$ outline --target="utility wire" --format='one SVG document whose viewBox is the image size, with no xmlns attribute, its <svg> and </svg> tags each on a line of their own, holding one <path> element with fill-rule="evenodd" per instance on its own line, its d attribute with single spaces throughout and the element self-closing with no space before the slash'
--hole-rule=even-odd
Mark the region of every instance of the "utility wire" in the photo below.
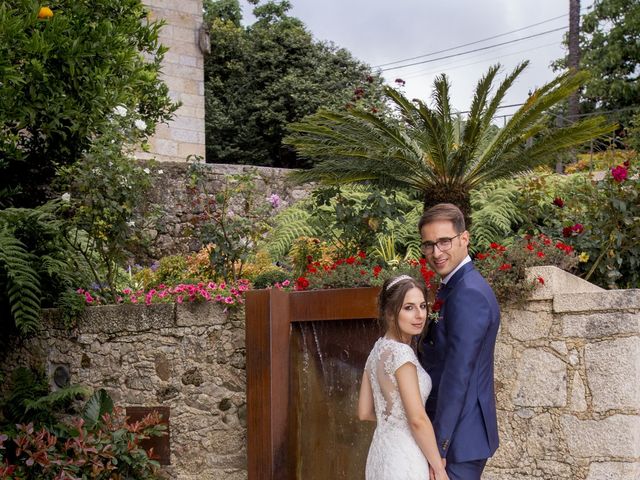
<svg viewBox="0 0 640 480">
<path fill-rule="evenodd" d="M 430 69 L 413 72 L 407 75 L 403 75 L 403 80 L 407 80 L 437 73 L 443 72 L 475 65 L 499 60 L 503 58 L 528 52 L 552 46 L 557 45 L 557 42 L 553 42 L 531 48 L 503 54 L 499 55 L 494 55 L 486 57 L 472 63 L 460 64 L 451 63 L 443 65 L 439 68 L 435 69 Z"/>
<path fill-rule="evenodd" d="M 400 69 L 423 64 L 435 62 L 441 60 L 464 55 L 497 47 L 514 43 L 559 31 L 567 30 L 569 27 L 561 27 L 559 28 L 553 29 L 512 40 L 470 50 L 428 60 L 392 67 L 384 68 L 380 69 L 381 72 Z"/>
<path fill-rule="evenodd" d="M 377 65 L 371 68 L 379 68 L 414 60 L 425 57 L 431 56 L 469 46 L 505 36 L 544 24 L 568 16 L 568 14 L 564 14 L 533 24 L 524 27 L 500 34 L 492 36 L 479 40 L 467 43 L 453 47 L 420 55 L 413 57 Z"/>
</svg>

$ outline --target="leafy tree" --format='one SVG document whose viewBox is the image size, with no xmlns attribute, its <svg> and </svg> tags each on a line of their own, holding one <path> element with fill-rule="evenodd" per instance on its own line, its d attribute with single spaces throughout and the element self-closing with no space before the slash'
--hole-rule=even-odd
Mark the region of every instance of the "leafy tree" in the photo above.
<svg viewBox="0 0 640 480">
<path fill-rule="evenodd" d="M 524 62 L 517 67 L 494 89 L 494 82 L 500 65 L 492 66 L 478 82 L 467 120 L 462 123 L 451 110 L 448 78 L 443 74 L 434 81 L 433 108 L 419 100 L 410 101 L 401 93 L 390 87 L 385 87 L 386 97 L 395 109 L 395 115 L 376 114 L 359 108 L 342 111 L 322 110 L 291 126 L 292 133 L 284 142 L 294 146 L 303 157 L 321 160 L 311 170 L 292 173 L 298 181 L 318 181 L 328 184 L 370 182 L 383 187 L 408 187 L 422 194 L 425 208 L 444 201 L 457 204 L 470 219 L 470 192 L 489 181 L 511 176 L 545 162 L 554 154 L 587 141 L 596 136 L 610 130 L 601 119 L 593 118 L 558 129 L 549 128 L 547 114 L 548 109 L 567 98 L 586 79 L 584 74 L 564 74 L 536 90 L 501 129 L 495 129 L 492 120 L 506 93 L 528 62 Z"/>
<path fill-rule="evenodd" d="M 42 203 L 57 167 L 76 163 L 109 126 L 113 109 L 120 106 L 135 112 L 146 124 L 148 133 L 152 133 L 157 122 L 168 120 L 177 106 L 170 101 L 166 85 L 159 80 L 160 64 L 166 49 L 158 43 L 158 34 L 161 24 L 147 20 L 147 13 L 140 0 L 55 0 L 50 5 L 52 16 L 39 15 L 40 2 L 33 0 L 11 0 L 0 3 L 0 140 L 0 173 L 4 181 L 0 188 L 0 206 L 34 206 Z"/>
<path fill-rule="evenodd" d="M 586 112 L 597 110 L 629 109 L 640 104 L 640 84 L 639 77 L 640 55 L 640 3 L 636 0 L 600 0 L 595 2 L 593 10 L 583 16 L 580 37 L 580 48 L 581 52 L 580 69 L 588 71 L 591 75 L 585 83 L 582 95 L 581 111 Z M 558 69 L 566 68 L 567 58 L 555 62 L 554 66 Z M 629 111 L 619 113 L 618 118 L 627 119 L 634 112 Z"/>
<path fill-rule="evenodd" d="M 209 1 L 205 4 L 211 40 L 211 53 L 205 59 L 207 161 L 215 163 L 233 163 L 278 166 L 303 166 L 290 148 L 281 144 L 286 125 L 316 111 L 321 106 L 342 107 L 350 103 L 365 103 L 368 108 L 379 109 L 382 79 L 371 73 L 370 68 L 354 59 L 349 52 L 326 43 L 316 42 L 300 20 L 288 15 L 289 1 L 269 2 L 255 7 L 256 23 L 247 27 L 240 25 L 241 15 L 237 0 Z"/>
</svg>

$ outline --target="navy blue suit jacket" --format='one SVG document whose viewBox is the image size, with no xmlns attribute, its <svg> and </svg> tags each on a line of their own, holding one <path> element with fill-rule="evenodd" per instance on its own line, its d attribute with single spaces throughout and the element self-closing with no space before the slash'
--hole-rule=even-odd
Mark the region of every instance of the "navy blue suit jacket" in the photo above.
<svg viewBox="0 0 640 480">
<path fill-rule="evenodd" d="M 448 462 L 457 463 L 489 458 L 498 447 L 498 436 L 494 384 L 494 350 L 500 319 L 499 307 L 492 289 L 470 261 L 461 267 L 449 280 L 437 296 L 443 301 L 438 322 L 431 322 L 419 348 L 418 356 L 421 363 L 432 379 L 432 391 L 427 401 L 426 410 L 433 424 L 440 453 Z"/>
</svg>

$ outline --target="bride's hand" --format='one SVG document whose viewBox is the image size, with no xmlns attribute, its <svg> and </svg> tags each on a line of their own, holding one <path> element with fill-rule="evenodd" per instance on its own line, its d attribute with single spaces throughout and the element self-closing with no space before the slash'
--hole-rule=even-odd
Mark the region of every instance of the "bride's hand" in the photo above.
<svg viewBox="0 0 640 480">
<path fill-rule="evenodd" d="M 430 478 L 432 478 L 435 480 L 449 480 L 449 478 L 447 474 L 445 469 L 446 465 L 446 459 L 442 457 L 442 468 L 439 468 L 436 472 L 430 465 Z"/>
</svg>

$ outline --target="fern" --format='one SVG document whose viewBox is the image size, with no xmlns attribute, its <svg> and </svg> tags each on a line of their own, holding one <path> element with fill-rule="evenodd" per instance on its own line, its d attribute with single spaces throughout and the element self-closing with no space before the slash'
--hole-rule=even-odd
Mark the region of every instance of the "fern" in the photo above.
<svg viewBox="0 0 640 480">
<path fill-rule="evenodd" d="M 83 398 L 87 398 L 93 393 L 89 387 L 81 385 L 70 385 L 54 391 L 45 396 L 40 397 L 34 400 L 28 399 L 24 400 L 25 414 L 36 414 L 54 411 L 63 410 L 75 400 L 79 397 Z"/>
<path fill-rule="evenodd" d="M 294 240 L 303 236 L 314 237 L 320 234 L 319 229 L 316 228 L 311 221 L 311 213 L 302 207 L 295 205 L 281 212 L 275 219 L 275 226 L 265 241 L 265 246 L 273 259 L 282 259 L 289 251 Z"/>
<path fill-rule="evenodd" d="M 517 199 L 519 192 L 517 184 L 511 181 L 502 180 L 489 183 L 480 189 L 472 191 L 471 195 L 472 217 L 471 235 L 473 242 L 470 251 L 476 252 L 486 249 L 493 242 L 502 242 L 505 238 L 510 236 L 517 226 L 526 219 L 517 206 Z"/>
<path fill-rule="evenodd" d="M 35 333 L 39 327 L 41 310 L 40 301 L 41 296 L 39 275 L 34 267 L 35 256 L 27 251 L 26 246 L 21 242 L 6 228 L 1 228 L 0 233 L 0 272 L 2 272 L 0 279 L 4 284 L 4 293 L 0 289 L 0 294 L 5 293 L 11 313 L 16 326 L 21 334 L 25 335 Z"/>
</svg>

